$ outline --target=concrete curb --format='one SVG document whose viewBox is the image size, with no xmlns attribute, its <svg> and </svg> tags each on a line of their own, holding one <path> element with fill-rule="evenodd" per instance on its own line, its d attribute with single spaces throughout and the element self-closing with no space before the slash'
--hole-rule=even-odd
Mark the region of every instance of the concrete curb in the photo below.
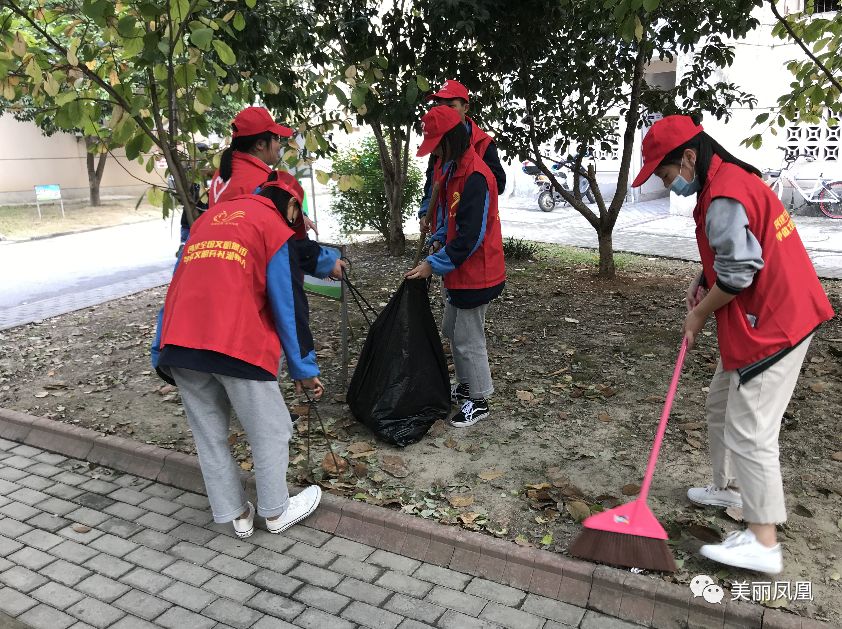
<svg viewBox="0 0 842 629">
<path fill-rule="evenodd" d="M 708 604 L 702 599 L 694 599 L 688 588 L 609 567 L 576 560 L 546 551 L 518 546 L 506 541 L 325 493 L 319 510 L 303 524 L 312 528 L 415 559 L 493 581 L 656 629 L 821 629 L 829 624 L 748 603 L 725 600 L 720 605 Z M 0 437 L 94 463 L 193 492 L 204 494 L 204 486 L 197 457 L 118 437 L 101 435 L 95 431 L 0 408 Z M 254 489 L 253 474 L 243 474 L 246 485 Z"/>
</svg>

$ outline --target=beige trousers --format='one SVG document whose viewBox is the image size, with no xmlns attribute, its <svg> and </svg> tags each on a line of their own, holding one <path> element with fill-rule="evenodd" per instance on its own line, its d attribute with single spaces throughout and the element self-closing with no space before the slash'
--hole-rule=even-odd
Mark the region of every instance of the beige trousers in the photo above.
<svg viewBox="0 0 842 629">
<path fill-rule="evenodd" d="M 789 403 L 812 337 L 804 341 L 783 358 L 741 386 L 738 371 L 724 371 L 720 358 L 706 399 L 706 413 L 714 483 L 721 488 L 729 486 L 739 488 L 743 502 L 743 515 L 746 522 L 758 524 L 778 524 L 787 520 L 779 457 L 779 435 L 782 417 Z"/>
</svg>

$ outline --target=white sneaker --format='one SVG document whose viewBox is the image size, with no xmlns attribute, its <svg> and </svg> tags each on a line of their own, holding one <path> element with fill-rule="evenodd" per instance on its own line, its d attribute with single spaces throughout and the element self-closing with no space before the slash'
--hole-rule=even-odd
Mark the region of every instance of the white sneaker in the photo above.
<svg viewBox="0 0 842 629">
<path fill-rule="evenodd" d="M 319 486 L 314 485 L 306 488 L 297 495 L 290 498 L 287 510 L 278 518 L 274 520 L 266 520 L 267 530 L 271 533 L 278 534 L 304 519 L 314 512 L 320 501 L 322 492 Z"/>
<path fill-rule="evenodd" d="M 759 542 L 751 530 L 746 529 L 742 531 L 735 531 L 729 534 L 723 542 L 719 544 L 703 545 L 700 549 L 700 554 L 714 561 L 736 567 L 774 575 L 781 573 L 783 569 L 781 545 L 777 544 L 773 547 L 767 547 Z"/>
<path fill-rule="evenodd" d="M 716 485 L 712 484 L 702 488 L 696 487 L 688 489 L 687 494 L 688 499 L 695 504 L 703 506 L 732 507 L 737 507 L 742 508 L 742 499 L 740 493 L 730 488 L 718 488 Z"/>
<path fill-rule="evenodd" d="M 248 510 L 248 516 L 245 518 L 235 518 L 232 522 L 236 535 L 240 538 L 249 538 L 254 532 L 254 524 L 255 508 L 251 502 L 247 502 Z"/>
</svg>

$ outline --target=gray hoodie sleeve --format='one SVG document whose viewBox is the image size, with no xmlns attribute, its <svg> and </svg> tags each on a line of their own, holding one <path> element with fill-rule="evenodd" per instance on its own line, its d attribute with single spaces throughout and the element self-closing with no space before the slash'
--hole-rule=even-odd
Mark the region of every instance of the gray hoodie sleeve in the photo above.
<svg viewBox="0 0 842 629">
<path fill-rule="evenodd" d="M 717 284 L 722 290 L 735 295 L 752 284 L 755 273 L 764 267 L 761 245 L 749 228 L 748 219 L 744 206 L 735 199 L 724 197 L 717 197 L 710 203 L 706 218 L 706 234 L 715 255 L 714 262 L 714 270 L 717 275 Z"/>
</svg>

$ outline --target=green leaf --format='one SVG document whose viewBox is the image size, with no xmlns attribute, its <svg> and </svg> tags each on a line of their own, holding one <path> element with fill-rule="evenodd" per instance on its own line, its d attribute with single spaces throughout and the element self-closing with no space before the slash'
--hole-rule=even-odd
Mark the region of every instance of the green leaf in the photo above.
<svg viewBox="0 0 842 629">
<path fill-rule="evenodd" d="M 650 13 L 656 9 L 660 4 L 659 0 L 643 0 L 643 7 L 646 11 L 646 12 Z"/>
<path fill-rule="evenodd" d="M 330 180 L 330 174 L 324 171 L 317 169 L 315 172 L 317 181 L 323 185 L 327 185 Z"/>
<path fill-rule="evenodd" d="M 237 12 L 233 20 L 233 27 L 238 31 L 243 31 L 246 26 L 246 22 L 244 17 L 241 12 Z"/>
<path fill-rule="evenodd" d="M 123 37 L 126 38 L 132 37 L 135 33 L 136 22 L 134 16 L 128 15 L 121 18 L 118 23 L 117 28 L 118 33 Z"/>
<path fill-rule="evenodd" d="M 190 41 L 197 47 L 202 50 L 209 50 L 214 36 L 214 32 L 212 28 L 199 28 L 191 32 L 190 37 Z"/>
<path fill-rule="evenodd" d="M 138 36 L 125 39 L 123 43 L 123 52 L 126 57 L 133 57 L 139 55 L 144 49 L 145 45 L 145 41 L 143 37 Z"/>
<path fill-rule="evenodd" d="M 34 81 L 39 82 L 42 78 L 42 73 L 40 68 L 33 57 L 27 65 L 25 71 L 26 75 L 30 77 Z"/>
<path fill-rule="evenodd" d="M 159 188 L 155 187 L 151 187 L 147 192 L 147 196 L 149 203 L 155 206 L 160 206 L 163 204 L 164 192 Z"/>
<path fill-rule="evenodd" d="M 634 20 L 635 24 L 634 29 L 635 38 L 637 41 L 641 41 L 643 37 L 643 31 L 644 33 L 643 25 L 639 18 L 640 17 L 635 16 Z"/>
<path fill-rule="evenodd" d="M 416 78 L 416 82 L 418 89 L 422 92 L 426 92 L 430 91 L 429 81 L 423 76 L 419 74 Z"/>
<path fill-rule="evenodd" d="M 55 101 L 56 105 L 60 107 L 65 105 L 75 100 L 78 95 L 73 91 L 66 91 L 59 94 L 55 97 Z"/>
<path fill-rule="evenodd" d="M 219 40 L 214 39 L 212 44 L 222 63 L 226 65 L 231 66 L 236 63 L 236 56 L 230 47 L 225 43 Z"/>
<path fill-rule="evenodd" d="M 319 146 L 317 138 L 314 132 L 311 131 L 306 134 L 305 141 L 305 147 L 308 151 L 313 152 L 317 151 Z"/>
<path fill-rule="evenodd" d="M 134 160 L 140 155 L 142 149 L 144 134 L 141 133 L 134 136 L 125 144 L 125 151 L 127 159 Z"/>
<path fill-rule="evenodd" d="M 553 536 L 551 533 L 547 533 L 549 534 L 544 535 L 540 543 L 544 546 L 548 546 L 552 544 L 553 542 Z"/>
<path fill-rule="evenodd" d="M 256 1 L 258 0 L 245 0 L 248 8 L 254 8 L 256 5 Z"/>
<path fill-rule="evenodd" d="M 353 106 L 358 108 L 362 107 L 365 103 L 366 97 L 368 90 L 367 86 L 361 85 L 357 85 L 353 90 L 351 96 L 351 102 Z"/>
<path fill-rule="evenodd" d="M 768 113 L 764 113 L 759 115 L 758 115 L 756 119 L 756 124 L 761 124 L 765 122 L 769 118 L 770 114 Z"/>
<path fill-rule="evenodd" d="M 418 87 L 415 82 L 407 84 L 405 97 L 408 104 L 414 104 L 418 97 L 419 92 Z"/>
</svg>

